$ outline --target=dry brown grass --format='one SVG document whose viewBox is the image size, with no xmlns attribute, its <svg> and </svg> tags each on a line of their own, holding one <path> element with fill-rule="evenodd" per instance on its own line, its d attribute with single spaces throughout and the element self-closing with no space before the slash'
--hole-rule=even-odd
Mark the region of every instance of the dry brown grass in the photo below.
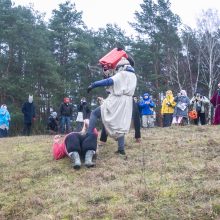
<svg viewBox="0 0 220 220">
<path fill-rule="evenodd" d="M 52 136 L 14 137 L 0 140 L 0 219 L 20 220 L 27 219 L 41 220 L 102 219 L 194 219 L 199 220 L 220 219 L 220 127 L 208 126 L 201 127 L 187 126 L 185 127 L 157 128 L 142 131 L 142 144 L 134 144 L 133 133 L 129 134 L 126 139 L 127 157 L 115 155 L 116 142 L 110 139 L 105 147 L 100 147 L 96 168 L 90 169 L 83 168 L 78 171 L 72 170 L 70 161 L 66 158 L 58 161 L 54 161 L 51 154 Z"/>
</svg>

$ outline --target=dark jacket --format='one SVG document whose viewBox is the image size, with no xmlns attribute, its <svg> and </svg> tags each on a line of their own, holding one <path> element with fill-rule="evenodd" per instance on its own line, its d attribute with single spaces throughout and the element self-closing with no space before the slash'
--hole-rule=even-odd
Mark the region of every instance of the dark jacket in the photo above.
<svg viewBox="0 0 220 220">
<path fill-rule="evenodd" d="M 78 106 L 78 112 L 82 112 L 83 114 L 83 119 L 89 119 L 90 118 L 90 114 L 91 112 L 86 102 L 81 102 Z"/>
<path fill-rule="evenodd" d="M 47 128 L 49 130 L 58 131 L 58 118 L 53 118 L 51 115 L 48 119 Z"/>
<path fill-rule="evenodd" d="M 66 116 L 71 117 L 73 112 L 73 110 L 72 105 L 64 103 L 62 103 L 60 107 L 60 116 Z"/>
<path fill-rule="evenodd" d="M 25 124 L 32 123 L 32 120 L 35 116 L 35 108 L 34 103 L 25 102 L 22 107 L 22 112 L 24 115 L 24 122 Z"/>
<path fill-rule="evenodd" d="M 133 106 L 132 115 L 132 119 L 138 119 L 136 118 L 140 119 L 140 115 L 139 104 L 137 103 L 133 100 Z"/>
</svg>

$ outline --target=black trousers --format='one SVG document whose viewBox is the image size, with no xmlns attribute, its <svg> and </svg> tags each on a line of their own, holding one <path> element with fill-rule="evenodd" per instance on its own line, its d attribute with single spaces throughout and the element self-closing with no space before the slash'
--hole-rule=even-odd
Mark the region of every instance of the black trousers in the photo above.
<svg viewBox="0 0 220 220">
<path fill-rule="evenodd" d="M 79 133 L 75 132 L 76 133 L 71 133 L 66 137 L 65 142 L 67 152 L 70 153 L 76 151 L 82 156 L 85 155 L 86 151 L 91 150 L 92 150 L 96 151 L 97 147 L 97 138 L 95 134 L 85 135 L 83 135 Z"/>
<path fill-rule="evenodd" d="M 198 118 L 196 119 L 194 119 L 194 124 L 197 125 L 198 125 L 200 120 L 201 125 L 205 125 L 206 123 L 206 118 L 205 113 L 197 112 L 198 116 Z"/>
<path fill-rule="evenodd" d="M 24 135 L 25 135 L 29 136 L 31 132 L 31 129 L 32 123 L 24 123 L 23 134 Z"/>
<path fill-rule="evenodd" d="M 137 139 L 141 138 L 141 133 L 140 128 L 141 130 L 141 124 L 140 117 L 136 118 L 133 118 L 133 121 L 135 133 L 135 139 Z"/>
<path fill-rule="evenodd" d="M 0 138 L 7 137 L 8 135 L 8 130 L 6 129 L 0 129 Z"/>
<path fill-rule="evenodd" d="M 103 126 L 101 131 L 100 140 L 100 141 L 105 142 L 107 142 L 107 139 L 108 135 L 106 131 L 104 126 Z"/>
<path fill-rule="evenodd" d="M 163 127 L 167 127 L 171 126 L 173 115 L 172 113 L 165 113 L 163 116 Z"/>
</svg>

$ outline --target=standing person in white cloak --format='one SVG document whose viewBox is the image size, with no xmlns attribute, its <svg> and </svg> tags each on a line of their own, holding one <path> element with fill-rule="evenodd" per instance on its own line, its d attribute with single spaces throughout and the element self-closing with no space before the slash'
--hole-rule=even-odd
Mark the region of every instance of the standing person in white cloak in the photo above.
<svg viewBox="0 0 220 220">
<path fill-rule="evenodd" d="M 116 70 L 116 74 L 106 79 L 101 80 L 93 83 L 88 87 L 87 91 L 89 92 L 93 89 L 97 87 L 104 86 L 108 86 L 109 94 L 107 98 L 103 100 L 102 105 L 93 110 L 90 117 L 90 122 L 87 134 L 92 134 L 92 132 L 95 127 L 97 119 L 101 118 L 105 128 L 108 134 L 112 137 L 118 140 L 118 149 L 116 153 L 125 155 L 125 151 L 124 138 L 125 134 L 129 132 L 132 116 L 133 97 L 136 87 L 137 79 L 134 70 L 132 66 L 135 62 L 130 58 L 127 59 L 123 57 L 117 64 L 115 70 Z"/>
</svg>

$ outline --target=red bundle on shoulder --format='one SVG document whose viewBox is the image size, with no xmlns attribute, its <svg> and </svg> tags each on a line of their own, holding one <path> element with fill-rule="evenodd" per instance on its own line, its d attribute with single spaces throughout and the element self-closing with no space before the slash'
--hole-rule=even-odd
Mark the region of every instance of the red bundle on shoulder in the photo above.
<svg viewBox="0 0 220 220">
<path fill-rule="evenodd" d="M 125 51 L 117 48 L 115 48 L 112 50 L 107 54 L 99 60 L 99 63 L 103 66 L 107 67 L 109 69 L 115 69 L 115 68 L 117 64 L 121 59 L 123 57 L 128 58 L 128 56 Z"/>
</svg>

